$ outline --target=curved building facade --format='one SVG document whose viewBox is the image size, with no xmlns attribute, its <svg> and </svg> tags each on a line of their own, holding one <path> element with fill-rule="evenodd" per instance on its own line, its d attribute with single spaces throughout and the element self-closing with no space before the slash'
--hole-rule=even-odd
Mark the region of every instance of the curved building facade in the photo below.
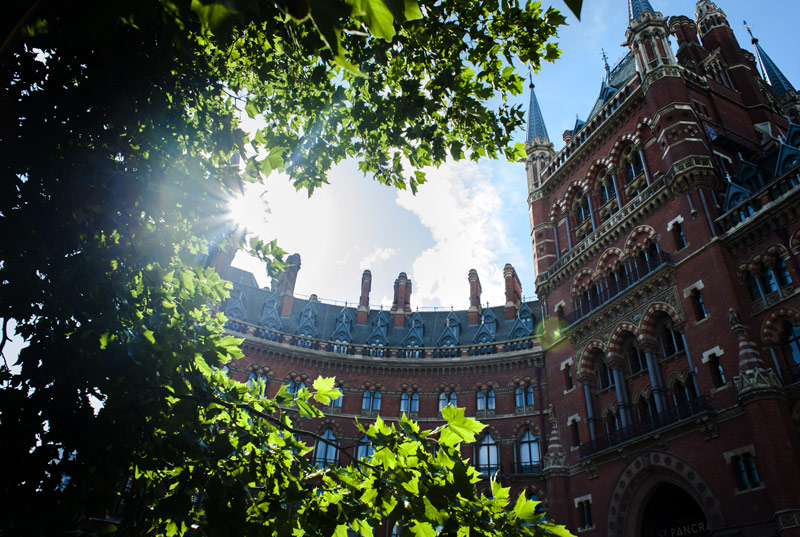
<svg viewBox="0 0 800 537">
<path fill-rule="evenodd" d="M 360 304 L 345 308 L 292 296 L 301 260 L 292 256 L 289 269 L 268 289 L 259 289 L 251 275 L 229 268 L 235 291 L 225 305 L 229 332 L 245 337 L 245 357 L 228 366 L 240 380 L 264 378 L 269 396 L 285 383 L 295 388 L 319 376 L 335 376 L 345 396 L 325 409 L 326 418 L 306 426 L 337 441 L 340 450 L 316 449 L 319 464 L 341 464 L 368 451 L 353 424 L 380 416 L 391 421 L 405 411 L 431 427 L 438 425 L 443 405 L 458 405 L 488 426 L 465 453 L 485 475 L 496 474 L 503 484 L 542 498 L 550 516 L 579 536 L 800 535 L 800 100 L 800 96 L 755 38 L 750 53 L 737 42 L 724 11 L 710 0 L 698 1 L 694 20 L 685 16 L 665 17 L 647 1 L 630 1 L 625 39 L 630 54 L 607 72 L 590 112 L 563 135 L 565 146 L 556 153 L 532 91 L 526 165 L 538 302 L 523 302 L 514 268 L 505 266 L 506 304 L 491 308 L 481 306 L 479 277 L 473 270 L 464 281 L 470 306 L 462 311 L 413 311 L 410 281 L 404 273 L 397 278 L 390 310 L 370 309 L 371 273 L 363 273 Z"/>
</svg>

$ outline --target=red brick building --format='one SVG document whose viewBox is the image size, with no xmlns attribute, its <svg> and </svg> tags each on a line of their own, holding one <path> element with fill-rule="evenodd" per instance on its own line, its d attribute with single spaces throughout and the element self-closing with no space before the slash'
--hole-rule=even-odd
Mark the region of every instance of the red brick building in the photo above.
<svg viewBox="0 0 800 537">
<path fill-rule="evenodd" d="M 360 303 L 351 307 L 295 298 L 293 292 L 300 265 L 299 255 L 270 290 L 258 288 L 252 275 L 230 268 L 235 291 L 225 306 L 231 332 L 245 335 L 245 357 L 229 367 L 241 379 L 264 377 L 268 395 L 285 383 L 295 388 L 319 375 L 336 377 L 345 396 L 326 409 L 326 419 L 306 426 L 337 441 L 341 449 L 318 447 L 314 455 L 321 464 L 338 464 L 368 452 L 352 422 L 380 415 L 390 421 L 405 412 L 434 427 L 444 404 L 461 405 L 488 425 L 478 442 L 464 451 L 485 474 L 498 473 L 501 482 L 542 498 L 552 519 L 585 536 L 800 535 L 800 135 L 800 96 L 755 39 L 753 55 L 737 43 L 724 12 L 709 0 L 698 1 L 696 19 L 662 16 L 645 0 L 629 0 L 629 25 L 624 37 L 631 52 L 607 74 L 590 114 L 564 134 L 565 148 L 555 153 L 532 90 L 526 164 L 538 302 L 523 302 L 515 269 L 506 265 L 506 305 L 483 308 L 478 274 L 471 270 L 465 283 L 466 311 L 415 311 L 411 306 L 412 283 L 403 272 L 396 279 L 391 310 L 370 309 L 371 273 L 363 273 Z"/>
</svg>

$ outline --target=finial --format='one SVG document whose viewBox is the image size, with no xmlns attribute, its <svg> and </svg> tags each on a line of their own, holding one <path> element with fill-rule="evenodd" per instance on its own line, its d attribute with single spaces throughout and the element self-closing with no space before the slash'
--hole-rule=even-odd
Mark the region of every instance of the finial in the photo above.
<svg viewBox="0 0 800 537">
<path fill-rule="evenodd" d="M 746 29 L 751 38 L 751 42 L 754 44 L 758 44 L 758 39 L 754 37 L 754 36 L 751 30 L 754 26 L 755 25 L 748 24 L 744 19 L 742 28 Z"/>
<path fill-rule="evenodd" d="M 603 60 L 606 77 L 606 82 L 610 84 L 610 68 L 608 62 L 608 58 L 604 50 L 604 49 L 601 48 L 601 56 Z"/>
<path fill-rule="evenodd" d="M 529 87 L 530 89 L 534 89 L 535 86 L 532 79 L 532 71 L 529 71 Z"/>
</svg>

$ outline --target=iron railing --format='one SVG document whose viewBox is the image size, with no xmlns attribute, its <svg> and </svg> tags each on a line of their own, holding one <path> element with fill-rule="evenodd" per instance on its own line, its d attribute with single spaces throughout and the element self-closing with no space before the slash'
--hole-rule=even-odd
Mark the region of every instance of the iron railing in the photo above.
<svg viewBox="0 0 800 537">
<path fill-rule="evenodd" d="M 703 396 L 692 400 L 682 402 L 659 413 L 648 416 L 630 426 L 612 431 L 603 436 L 598 436 L 594 439 L 580 445 L 580 456 L 585 457 L 645 435 L 656 430 L 686 419 L 690 417 L 714 411 L 709 397 Z M 603 421 L 595 420 L 595 427 L 602 426 Z"/>
</svg>

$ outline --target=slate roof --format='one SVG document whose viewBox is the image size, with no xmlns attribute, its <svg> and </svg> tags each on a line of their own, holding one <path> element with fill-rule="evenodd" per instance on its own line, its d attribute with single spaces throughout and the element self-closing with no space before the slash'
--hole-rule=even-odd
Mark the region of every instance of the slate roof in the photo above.
<svg viewBox="0 0 800 537">
<path fill-rule="evenodd" d="M 549 138 L 543 117 L 534 89 L 533 83 L 530 83 L 530 89 L 531 93 L 529 107 L 529 118 L 527 136 L 527 142 L 529 143 L 535 138 L 549 140 Z"/>
<path fill-rule="evenodd" d="M 611 71 L 607 80 L 603 80 L 598 97 L 591 110 L 586 121 L 590 121 L 599 111 L 606 102 L 615 94 L 617 90 L 625 85 L 636 73 L 635 61 L 633 55 L 629 51 Z"/>
<path fill-rule="evenodd" d="M 274 295 L 271 291 L 243 282 L 249 280 L 246 276 L 247 272 L 232 267 L 229 276 L 235 276 L 233 298 L 228 301 L 241 301 L 245 318 L 239 320 L 260 326 L 265 303 Z M 437 311 L 417 311 L 424 324 L 422 339 L 422 347 L 435 347 L 445 327 L 445 322 L 451 311 L 444 308 Z M 317 302 L 313 306 L 316 314 L 317 339 L 330 340 L 337 327 L 336 319 L 342 311 L 342 306 Z M 373 321 L 381 310 L 370 310 L 366 325 L 360 325 L 355 322 L 356 308 L 350 306 L 347 310 L 353 320 L 350 329 L 354 344 L 364 344 L 373 332 Z M 282 332 L 294 335 L 301 324 L 301 313 L 309 304 L 308 300 L 295 297 L 292 311 L 290 317 L 281 317 Z M 460 325 L 459 345 L 471 345 L 481 325 L 468 325 L 467 310 L 452 311 Z M 503 305 L 490 308 L 497 320 L 496 342 L 508 340 L 517 319 L 505 320 Z M 408 318 L 404 327 L 394 327 L 393 317 L 384 311 L 389 322 L 387 329 L 387 347 L 402 347 L 403 342 L 410 330 Z M 534 314 L 533 326 L 541 319 L 541 309 L 538 301 L 525 302 Z M 250 283 L 256 282 L 254 277 Z M 224 309 L 229 309 L 227 303 Z"/>
<path fill-rule="evenodd" d="M 766 73 L 769 82 L 778 98 L 782 99 L 788 93 L 794 93 L 796 90 L 786 77 L 780 70 L 770 57 L 766 53 L 759 43 L 757 39 L 753 40 L 756 48 L 757 54 Z"/>
</svg>

